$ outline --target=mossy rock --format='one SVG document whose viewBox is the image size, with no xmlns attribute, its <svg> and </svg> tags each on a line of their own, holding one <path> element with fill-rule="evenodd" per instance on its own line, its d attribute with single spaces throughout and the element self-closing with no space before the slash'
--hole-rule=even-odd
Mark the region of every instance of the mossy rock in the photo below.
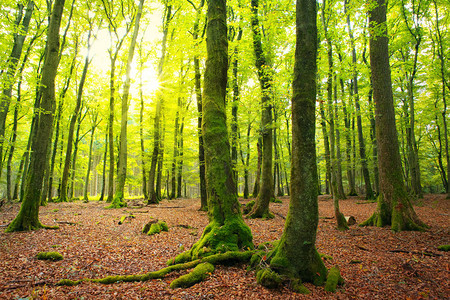
<svg viewBox="0 0 450 300">
<path fill-rule="evenodd" d="M 440 245 L 439 247 L 438 245 L 438 250 L 445 251 L 449 251 L 450 249 L 450 245 Z"/>
<path fill-rule="evenodd" d="M 266 268 L 267 269 L 262 269 L 258 271 L 256 275 L 257 283 L 260 284 L 265 287 L 270 289 L 279 287 L 282 281 L 282 279 L 279 274 L 275 272 L 270 269 Z"/>
<path fill-rule="evenodd" d="M 144 225 L 143 229 L 143 233 L 147 233 L 145 234 L 150 235 L 158 234 L 163 231 L 167 232 L 169 229 L 169 228 L 166 222 L 163 221 L 153 220 Z"/>
<path fill-rule="evenodd" d="M 49 260 L 56 261 L 63 260 L 63 256 L 60 253 L 56 252 L 41 252 L 37 254 L 36 258 L 40 260 Z"/>
<path fill-rule="evenodd" d="M 343 284 L 344 282 L 343 278 L 341 277 L 340 270 L 338 266 L 334 266 L 334 267 L 330 269 L 328 274 L 325 286 L 325 290 L 331 292 L 335 292 L 338 284 Z"/>
<path fill-rule="evenodd" d="M 198 264 L 191 272 L 178 278 L 171 282 L 170 287 L 173 288 L 186 288 L 191 286 L 206 279 L 210 273 L 211 274 L 214 270 L 215 268 L 213 264 L 206 262 L 204 263 Z"/>
</svg>

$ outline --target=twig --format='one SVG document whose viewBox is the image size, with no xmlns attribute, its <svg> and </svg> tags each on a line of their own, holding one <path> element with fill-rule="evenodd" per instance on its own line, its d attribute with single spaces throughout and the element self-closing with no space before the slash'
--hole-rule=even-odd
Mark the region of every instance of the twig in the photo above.
<svg viewBox="0 0 450 300">
<path fill-rule="evenodd" d="M 75 225 L 79 224 L 77 223 L 66 221 L 53 221 L 56 223 L 61 224 Z"/>
<path fill-rule="evenodd" d="M 370 250 L 362 246 L 356 245 L 356 247 L 362 250 L 366 251 L 370 251 Z"/>
<path fill-rule="evenodd" d="M 31 282 L 30 282 L 26 284 L 22 284 L 11 286 L 4 287 L 3 290 L 7 290 L 16 289 L 29 286 L 31 284 L 33 286 L 41 285 L 45 284 L 49 284 L 46 281 L 42 280 L 41 281 Z"/>
<path fill-rule="evenodd" d="M 287 218 L 280 213 L 276 212 L 274 213 L 279 216 L 283 219 L 285 220 Z"/>
</svg>

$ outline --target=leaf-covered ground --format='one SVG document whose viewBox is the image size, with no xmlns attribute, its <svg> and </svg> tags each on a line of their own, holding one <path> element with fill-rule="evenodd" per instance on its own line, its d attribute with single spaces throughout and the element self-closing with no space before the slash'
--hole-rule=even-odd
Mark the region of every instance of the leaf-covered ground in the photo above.
<svg viewBox="0 0 450 300">
<path fill-rule="evenodd" d="M 354 225 L 346 232 L 337 231 L 334 225 L 332 200 L 327 196 L 319 196 L 320 219 L 317 240 L 318 251 L 333 258 L 325 261 L 327 268 L 338 264 L 346 283 L 334 294 L 325 292 L 323 288 L 306 284 L 312 293 L 307 296 L 293 293 L 286 287 L 270 290 L 256 284 L 255 274 L 244 266 L 218 267 L 208 279 L 188 289 L 170 289 L 170 281 L 187 272 L 181 271 L 170 274 L 164 279 L 145 282 L 104 285 L 96 283 L 85 283 L 72 287 L 54 285 L 61 279 L 97 278 L 105 276 L 144 273 L 165 267 L 166 261 L 192 245 L 198 238 L 208 222 L 206 213 L 198 211 L 200 204 L 198 199 L 165 200 L 158 205 L 138 207 L 139 200 L 130 200 L 130 207 L 116 210 L 105 209 L 105 202 L 78 202 L 56 204 L 52 203 L 40 209 L 40 218 L 43 224 L 60 226 L 60 230 L 41 230 L 33 232 L 5 233 L 3 229 L 15 216 L 19 208 L 18 204 L 2 206 L 0 213 L 0 299 L 36 298 L 41 299 L 301 299 L 305 298 L 372 299 L 448 299 L 450 294 L 449 253 L 437 250 L 437 246 L 449 243 L 449 226 L 450 202 L 442 195 L 429 195 L 415 203 L 416 212 L 430 227 L 429 232 L 410 232 L 392 233 L 389 228 L 359 227 Z M 252 230 L 255 244 L 276 240 L 281 236 L 289 202 L 289 198 L 282 198 L 283 204 L 272 203 L 271 208 L 275 215 L 273 220 L 246 220 Z M 340 201 L 343 214 L 354 216 L 359 223 L 369 217 L 376 207 L 376 203 L 368 203 L 357 198 Z M 170 229 L 158 235 L 148 236 L 141 233 L 142 226 L 152 218 L 166 221 Z M 45 251 L 59 251 L 65 259 L 56 262 L 36 260 L 36 254 Z M 121 225 L 117 224 L 121 217 L 134 215 Z"/>
</svg>

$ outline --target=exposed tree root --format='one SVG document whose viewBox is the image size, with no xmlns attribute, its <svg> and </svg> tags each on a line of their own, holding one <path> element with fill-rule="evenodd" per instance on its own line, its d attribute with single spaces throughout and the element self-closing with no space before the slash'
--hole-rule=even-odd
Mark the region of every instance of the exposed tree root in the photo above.
<svg viewBox="0 0 450 300">
<path fill-rule="evenodd" d="M 183 263 L 171 265 L 157 271 L 149 272 L 144 274 L 128 275 L 107 276 L 107 277 L 95 279 L 85 278 L 78 280 L 62 279 L 57 284 L 59 285 L 74 286 L 84 282 L 95 282 L 105 284 L 109 284 L 121 282 L 130 282 L 147 281 L 153 279 L 163 278 L 168 274 L 174 271 L 190 269 L 194 268 L 202 263 L 208 263 L 212 265 L 226 265 L 236 263 L 242 263 L 249 262 L 254 251 L 247 251 L 243 252 L 237 251 L 229 251 L 231 252 L 222 253 L 213 255 Z M 200 270 L 198 269 L 195 274 L 197 276 L 193 276 L 190 278 L 196 280 Z M 205 268 L 201 268 L 201 270 L 210 270 L 210 266 Z M 213 271 L 208 271 L 206 273 L 210 273 Z"/>
</svg>

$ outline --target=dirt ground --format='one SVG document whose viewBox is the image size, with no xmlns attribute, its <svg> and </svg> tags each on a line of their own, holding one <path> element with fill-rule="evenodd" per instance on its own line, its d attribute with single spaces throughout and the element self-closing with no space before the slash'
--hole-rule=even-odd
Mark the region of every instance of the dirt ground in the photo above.
<svg viewBox="0 0 450 300">
<path fill-rule="evenodd" d="M 99 278 L 108 275 L 119 275 L 144 273 L 165 267 L 166 261 L 188 248 L 199 238 L 208 221 L 206 213 L 198 211 L 201 202 L 197 199 L 164 200 L 158 205 L 137 207 L 139 200 L 130 201 L 134 206 L 115 210 L 105 209 L 105 202 L 90 202 L 52 203 L 40 209 L 40 219 L 43 224 L 60 226 L 60 230 L 40 230 L 32 232 L 4 233 L 4 229 L 17 213 L 20 204 L 5 205 L 0 210 L 0 299 L 327 299 L 446 299 L 450 298 L 449 253 L 437 250 L 437 245 L 450 244 L 449 227 L 450 201 L 445 199 L 445 195 L 426 195 L 425 199 L 417 201 L 414 207 L 420 218 L 431 227 L 428 232 L 406 232 L 394 233 L 388 228 L 360 227 L 354 225 L 346 232 L 336 231 L 332 201 L 329 196 L 319 196 L 319 211 L 320 218 L 317 239 L 317 250 L 332 257 L 324 262 L 329 268 L 336 264 L 340 267 L 345 283 L 333 294 L 307 283 L 311 295 L 301 295 L 291 292 L 287 286 L 274 290 L 270 290 L 256 284 L 255 273 L 247 270 L 245 265 L 218 267 L 207 280 L 187 289 L 170 289 L 170 282 L 186 271 L 172 273 L 162 280 L 153 280 L 145 282 L 104 285 L 96 283 L 85 283 L 72 287 L 54 285 L 61 279 Z M 279 239 L 282 233 L 290 199 L 285 197 L 282 204 L 272 203 L 271 210 L 276 214 L 273 220 L 245 220 L 252 229 L 255 245 Z M 372 214 L 377 205 L 354 197 L 340 202 L 342 212 L 348 216 L 354 216 L 360 223 Z M 151 236 L 141 233 L 142 226 L 152 218 L 166 221 L 170 231 Z M 43 251 L 58 251 L 64 256 L 64 260 L 54 262 L 37 260 L 36 254 Z M 118 224 L 120 217 L 129 215 L 123 225 Z"/>
</svg>

